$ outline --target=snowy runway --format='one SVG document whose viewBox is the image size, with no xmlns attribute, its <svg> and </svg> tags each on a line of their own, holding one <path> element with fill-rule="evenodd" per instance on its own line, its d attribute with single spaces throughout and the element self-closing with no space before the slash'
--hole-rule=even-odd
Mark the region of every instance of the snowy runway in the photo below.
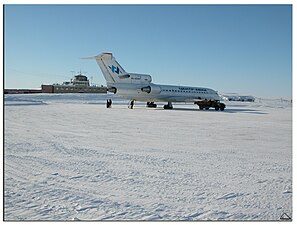
<svg viewBox="0 0 297 225">
<path fill-rule="evenodd" d="M 112 109 L 105 109 L 106 95 L 86 94 L 42 95 L 5 95 L 5 187 L 5 220 L 12 220 L 243 220 L 278 220 L 284 211 L 292 216 L 292 109 L 289 102 L 269 101 L 250 103 L 228 103 L 225 112 L 207 111 L 199 111 L 195 105 L 189 104 L 174 105 L 174 110 L 162 110 L 161 103 L 157 109 L 150 109 L 139 103 L 131 110 L 127 108 L 127 101 L 115 98 Z"/>
</svg>

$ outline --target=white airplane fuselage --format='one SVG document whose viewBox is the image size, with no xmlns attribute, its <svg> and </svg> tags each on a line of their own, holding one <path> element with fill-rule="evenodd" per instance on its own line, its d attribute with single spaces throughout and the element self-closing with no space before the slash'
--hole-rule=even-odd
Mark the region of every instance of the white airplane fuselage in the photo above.
<svg viewBox="0 0 297 225">
<path fill-rule="evenodd" d="M 213 90 L 208 88 L 198 87 L 181 86 L 167 85 L 161 85 L 152 83 L 144 84 L 146 83 L 138 84 L 131 84 L 123 83 L 121 84 L 108 84 L 108 90 L 114 90 L 115 94 L 121 97 L 132 100 L 148 102 L 194 102 L 204 100 L 212 100 L 219 101 L 220 99 L 219 95 Z"/>
</svg>

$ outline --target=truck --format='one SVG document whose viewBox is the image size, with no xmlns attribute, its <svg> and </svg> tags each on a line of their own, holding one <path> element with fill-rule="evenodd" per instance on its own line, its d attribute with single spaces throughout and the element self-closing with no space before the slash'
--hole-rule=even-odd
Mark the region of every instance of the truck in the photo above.
<svg viewBox="0 0 297 225">
<path fill-rule="evenodd" d="M 194 103 L 197 104 L 200 110 L 205 110 L 203 109 L 207 110 L 212 107 L 213 108 L 217 111 L 219 110 L 224 111 L 224 110 L 226 107 L 226 105 L 225 104 L 220 102 L 221 101 L 214 101 L 208 100 L 210 101 L 204 100 L 206 101 L 198 101 Z"/>
</svg>

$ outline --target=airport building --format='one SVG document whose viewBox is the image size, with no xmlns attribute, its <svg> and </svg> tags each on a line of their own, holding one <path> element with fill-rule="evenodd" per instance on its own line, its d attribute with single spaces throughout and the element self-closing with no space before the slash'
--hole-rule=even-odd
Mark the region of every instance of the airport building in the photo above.
<svg viewBox="0 0 297 225">
<path fill-rule="evenodd" d="M 64 82 L 61 84 L 45 85 L 41 85 L 42 93 L 107 93 L 107 88 L 103 86 L 90 85 L 88 78 L 80 73 L 78 75 L 74 76 L 75 77 L 69 81 L 71 82 Z"/>
<path fill-rule="evenodd" d="M 32 89 L 4 89 L 4 94 L 34 94 L 41 93 L 43 92 L 39 89 L 40 90 Z"/>
<path fill-rule="evenodd" d="M 251 96 L 246 96 L 234 94 L 226 94 L 222 95 L 223 99 L 230 101 L 236 101 L 249 102 L 253 102 L 255 101 L 255 97 Z"/>
</svg>

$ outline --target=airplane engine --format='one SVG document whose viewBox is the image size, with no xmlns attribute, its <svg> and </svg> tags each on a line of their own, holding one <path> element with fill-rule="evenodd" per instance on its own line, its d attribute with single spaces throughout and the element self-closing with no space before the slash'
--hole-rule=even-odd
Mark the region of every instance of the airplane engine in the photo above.
<svg viewBox="0 0 297 225">
<path fill-rule="evenodd" d="M 149 86 L 147 86 L 140 89 L 142 90 L 140 91 L 145 92 L 149 94 L 159 94 L 161 92 L 161 88 L 159 86 L 151 85 Z"/>
<path fill-rule="evenodd" d="M 115 94 L 117 93 L 117 89 L 114 87 L 110 87 L 106 90 L 109 92 L 111 92 Z"/>
</svg>

